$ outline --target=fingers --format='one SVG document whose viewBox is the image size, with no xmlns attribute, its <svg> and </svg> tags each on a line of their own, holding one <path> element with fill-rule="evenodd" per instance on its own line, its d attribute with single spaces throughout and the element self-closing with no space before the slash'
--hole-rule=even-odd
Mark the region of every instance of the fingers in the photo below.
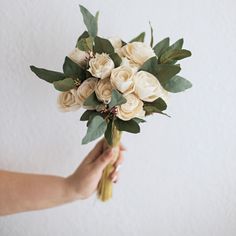
<svg viewBox="0 0 236 236">
<path fill-rule="evenodd" d="M 121 167 L 124 160 L 123 154 L 120 150 L 119 155 L 117 160 L 114 164 L 114 171 L 111 172 L 110 177 L 113 182 L 116 183 L 118 179 L 119 171 Z"/>
<path fill-rule="evenodd" d="M 84 161 L 89 163 L 95 161 L 98 157 L 99 156 L 101 155 L 104 149 L 104 139 L 101 139 L 89 153 L 86 157 Z"/>
<path fill-rule="evenodd" d="M 112 148 L 109 148 L 101 154 L 95 161 L 94 164 L 94 168 L 98 171 L 102 172 L 105 167 L 112 161 L 113 157 L 113 153 Z"/>
</svg>

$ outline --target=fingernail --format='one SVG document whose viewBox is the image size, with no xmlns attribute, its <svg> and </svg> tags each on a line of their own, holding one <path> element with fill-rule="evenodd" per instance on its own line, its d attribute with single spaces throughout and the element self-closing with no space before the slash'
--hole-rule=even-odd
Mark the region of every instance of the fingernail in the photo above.
<svg viewBox="0 0 236 236">
<path fill-rule="evenodd" d="M 115 176 L 112 178 L 112 182 L 118 181 L 117 180 L 117 176 Z"/>
<path fill-rule="evenodd" d="M 115 172 L 118 172 L 120 169 L 122 165 L 120 164 L 116 167 Z"/>
</svg>

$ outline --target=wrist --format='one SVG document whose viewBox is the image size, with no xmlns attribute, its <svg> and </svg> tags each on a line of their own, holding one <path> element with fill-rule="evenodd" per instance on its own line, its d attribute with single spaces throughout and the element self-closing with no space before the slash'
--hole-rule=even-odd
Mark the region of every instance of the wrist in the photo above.
<svg viewBox="0 0 236 236">
<path fill-rule="evenodd" d="M 64 180 L 66 188 L 66 193 L 68 197 L 71 201 L 80 200 L 82 200 L 83 199 L 78 190 L 76 187 L 75 180 L 74 181 L 74 176 L 73 174 L 68 176 L 64 178 Z"/>
</svg>

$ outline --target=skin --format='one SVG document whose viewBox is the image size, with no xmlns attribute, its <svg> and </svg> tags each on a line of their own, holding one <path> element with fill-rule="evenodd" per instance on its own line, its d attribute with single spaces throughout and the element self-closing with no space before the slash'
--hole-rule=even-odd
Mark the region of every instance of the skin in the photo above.
<svg viewBox="0 0 236 236">
<path fill-rule="evenodd" d="M 114 169 L 110 176 L 110 177 L 115 184 L 118 179 L 119 173 L 117 170 L 123 161 L 122 151 L 124 151 L 123 147 L 119 145 L 119 156 L 116 162 L 113 161 L 113 149 L 107 146 L 106 145 L 104 140 L 100 140 L 96 145 L 84 159 L 75 171 L 70 175 L 66 177 L 57 176 L 15 172 L 0 170 L 0 216 L 8 215 L 23 212 L 44 209 L 53 207 L 78 200 L 86 199 L 90 197 L 96 190 L 104 169 L 109 163 L 113 163 Z"/>
</svg>

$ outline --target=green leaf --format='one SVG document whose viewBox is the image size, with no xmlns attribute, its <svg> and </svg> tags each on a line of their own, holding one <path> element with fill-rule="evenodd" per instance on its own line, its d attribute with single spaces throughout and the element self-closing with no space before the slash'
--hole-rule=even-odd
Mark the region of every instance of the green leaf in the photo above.
<svg viewBox="0 0 236 236">
<path fill-rule="evenodd" d="M 73 79 L 71 78 L 65 78 L 65 79 L 58 81 L 54 81 L 53 84 L 56 90 L 64 92 L 68 91 L 76 87 Z"/>
<path fill-rule="evenodd" d="M 85 100 L 83 105 L 86 106 L 96 108 L 96 106 L 100 105 L 101 103 L 97 98 L 95 92 L 94 92 Z"/>
<path fill-rule="evenodd" d="M 77 47 L 77 45 L 80 40 L 84 38 L 88 38 L 89 36 L 88 31 L 84 31 L 79 37 L 78 39 L 75 47 Z"/>
<path fill-rule="evenodd" d="M 117 53 L 112 53 L 114 54 L 110 54 L 110 57 L 113 61 L 115 65 L 115 67 L 119 67 L 122 61 L 122 59 L 120 57 Z"/>
<path fill-rule="evenodd" d="M 105 135 L 104 135 L 107 142 L 111 147 L 113 143 L 113 129 L 114 121 L 112 120 L 111 119 L 108 123 L 107 128 L 105 132 Z"/>
<path fill-rule="evenodd" d="M 149 22 L 151 34 L 150 46 L 153 47 L 153 43 L 154 39 L 153 34 L 153 28 L 150 21 Z"/>
<path fill-rule="evenodd" d="M 112 107 L 120 105 L 126 103 L 127 101 L 123 96 L 121 93 L 114 89 L 112 90 L 111 103 L 110 101 L 109 106 L 110 110 Z"/>
<path fill-rule="evenodd" d="M 165 113 L 163 113 L 164 109 L 165 111 L 167 107 L 167 105 L 163 99 L 161 98 L 156 99 L 155 101 L 151 102 L 145 102 L 144 105 L 144 109 L 146 113 L 145 114 L 146 116 L 149 115 L 153 113 L 158 113 L 168 116 L 170 116 Z"/>
<path fill-rule="evenodd" d="M 148 59 L 139 70 L 139 71 L 141 70 L 146 71 L 156 76 L 160 83 L 162 84 L 167 81 L 179 72 L 181 69 L 179 65 L 160 64 L 158 64 L 158 59 L 155 57 L 151 57 L 153 58 Z"/>
<path fill-rule="evenodd" d="M 99 11 L 97 11 L 95 15 L 95 18 L 98 23 L 99 14 Z"/>
<path fill-rule="evenodd" d="M 178 49 L 182 49 L 184 41 L 184 39 L 182 38 L 178 40 L 170 46 L 169 46 L 167 50 L 170 51 L 168 50 Z"/>
<path fill-rule="evenodd" d="M 82 82 L 85 78 L 85 70 L 82 69 L 78 64 L 73 61 L 68 57 L 66 57 L 63 65 L 63 70 L 66 77 L 79 78 Z"/>
<path fill-rule="evenodd" d="M 62 73 L 49 70 L 44 69 L 42 68 L 38 68 L 34 66 L 31 65 L 30 67 L 31 71 L 33 71 L 39 78 L 44 80 L 50 83 L 54 83 L 52 82 L 57 81 L 64 79 L 65 77 L 66 76 Z"/>
<path fill-rule="evenodd" d="M 97 35 L 98 27 L 97 20 L 98 16 L 97 13 L 95 18 L 84 6 L 80 5 L 80 10 L 83 16 L 83 20 L 87 28 L 88 32 L 90 36 L 95 37 Z"/>
<path fill-rule="evenodd" d="M 86 110 L 82 115 L 80 119 L 80 121 L 88 121 L 91 115 L 96 114 L 98 114 L 98 112 L 94 110 Z"/>
<path fill-rule="evenodd" d="M 135 42 L 144 42 L 145 36 L 145 32 L 140 33 L 137 37 L 136 37 L 130 41 L 130 43 Z"/>
<path fill-rule="evenodd" d="M 131 119 L 132 120 L 124 121 L 118 118 L 116 118 L 114 122 L 115 122 L 115 125 L 119 131 L 124 131 L 132 133 L 138 133 L 140 132 L 140 128 L 137 122 Z"/>
<path fill-rule="evenodd" d="M 175 93 L 181 92 L 192 87 L 192 86 L 191 82 L 179 76 L 175 76 L 170 79 L 171 80 L 166 81 L 163 85 L 164 89 L 170 92 Z"/>
<path fill-rule="evenodd" d="M 99 115 L 95 116 L 94 116 L 90 123 L 89 123 L 86 135 L 83 139 L 82 142 L 82 144 L 86 144 L 98 138 L 103 135 L 107 128 L 107 124 L 105 120 Z"/>
<path fill-rule="evenodd" d="M 191 56 L 191 52 L 187 50 L 183 49 L 176 49 L 167 51 L 165 53 L 164 52 L 160 58 L 160 63 L 164 64 L 167 63 L 173 63 L 174 61 L 183 59 L 187 57 L 190 57 Z"/>
<path fill-rule="evenodd" d="M 76 47 L 83 51 L 92 51 L 93 47 L 93 38 L 91 37 L 87 37 L 89 38 L 83 38 L 78 41 Z"/>
<path fill-rule="evenodd" d="M 140 118 L 136 118 L 138 117 L 131 119 L 133 120 L 137 123 L 139 124 L 140 123 L 145 123 L 146 121 Z"/>
<path fill-rule="evenodd" d="M 102 54 L 100 53 L 114 54 L 115 52 L 113 47 L 110 41 L 106 39 L 96 36 L 94 40 L 95 45 L 94 46 L 94 51 L 97 53 Z"/>
<path fill-rule="evenodd" d="M 168 37 L 164 39 L 159 42 L 155 45 L 153 49 L 155 53 L 157 56 L 158 57 L 160 57 L 165 50 L 169 47 L 169 41 L 170 41 L 169 37 Z"/>
</svg>

